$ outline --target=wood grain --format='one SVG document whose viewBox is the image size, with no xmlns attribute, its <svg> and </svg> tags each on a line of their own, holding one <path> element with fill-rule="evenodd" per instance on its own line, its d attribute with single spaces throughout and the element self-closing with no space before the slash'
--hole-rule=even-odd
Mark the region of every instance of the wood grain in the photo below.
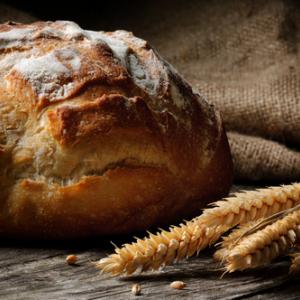
<svg viewBox="0 0 300 300">
<path fill-rule="evenodd" d="M 288 277 L 288 260 L 279 261 L 270 267 L 254 271 L 226 275 L 221 279 L 222 272 L 215 270 L 219 266 L 212 261 L 212 250 L 205 251 L 198 257 L 194 257 L 189 260 L 174 266 L 170 266 L 159 272 L 125 278 L 113 278 L 102 275 L 94 266 L 93 262 L 112 252 L 113 247 L 108 240 L 98 239 L 91 241 L 58 242 L 54 243 L 2 241 L 0 249 L 0 299 L 54 299 L 58 300 L 63 299 L 170 299 L 262 299 L 300 299 L 300 290 L 297 286 L 300 282 L 300 277 Z M 185 282 L 187 286 L 182 290 L 175 290 L 168 287 L 173 280 L 180 280 Z M 74 266 L 68 265 L 65 261 L 67 254 L 76 254 L 78 258 L 78 264 Z M 139 283 L 142 288 L 142 296 L 132 296 L 131 288 L 133 283 Z M 130 240 L 117 238 L 113 242 L 119 245 Z"/>
</svg>

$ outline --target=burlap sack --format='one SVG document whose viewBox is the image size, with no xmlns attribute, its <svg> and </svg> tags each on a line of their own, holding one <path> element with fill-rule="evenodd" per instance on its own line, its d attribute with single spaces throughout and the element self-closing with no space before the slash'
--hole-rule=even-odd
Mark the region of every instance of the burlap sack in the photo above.
<svg viewBox="0 0 300 300">
<path fill-rule="evenodd" d="M 235 166 L 235 174 L 237 179 L 288 181 L 300 179 L 300 68 L 300 9 L 296 1 L 166 1 L 158 7 L 149 6 L 143 23 L 133 29 L 152 42 L 165 57 L 178 68 L 181 73 L 212 102 L 221 110 L 227 128 Z"/>
<path fill-rule="evenodd" d="M 124 28 L 150 41 L 166 59 L 170 61 L 204 96 L 221 110 L 228 134 L 235 166 L 236 179 L 281 181 L 300 180 L 300 56 L 299 52 L 300 38 L 300 8 L 297 0 L 291 1 L 276 0 L 272 1 L 258 0 L 215 1 L 187 0 L 137 1 L 117 1 L 110 9 L 103 6 L 97 18 L 83 17 L 81 25 L 97 29 L 111 29 Z M 96 16 L 93 9 L 92 15 Z"/>
</svg>

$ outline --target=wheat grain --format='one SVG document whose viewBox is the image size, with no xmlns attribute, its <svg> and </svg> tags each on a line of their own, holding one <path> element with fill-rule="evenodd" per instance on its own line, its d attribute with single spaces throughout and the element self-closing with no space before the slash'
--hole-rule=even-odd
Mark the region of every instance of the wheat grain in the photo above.
<svg viewBox="0 0 300 300">
<path fill-rule="evenodd" d="M 229 273 L 237 270 L 242 270 L 250 268 L 253 268 L 270 263 L 275 258 L 289 251 L 299 237 L 300 229 L 300 209 L 297 210 L 287 215 L 270 225 L 268 225 L 264 228 L 244 238 L 232 249 L 227 253 L 226 262 L 226 268 Z"/>
<path fill-rule="evenodd" d="M 169 231 L 161 231 L 155 235 L 150 233 L 148 238 L 143 239 L 139 239 L 134 243 L 130 244 L 126 244 L 121 248 L 116 248 L 115 253 L 99 261 L 97 265 L 103 272 L 110 273 L 114 275 L 124 274 L 131 274 L 136 271 L 156 270 L 164 266 L 188 257 L 210 245 L 219 239 L 221 235 L 238 224 L 244 224 L 250 221 L 269 216 L 275 213 L 295 206 L 300 203 L 300 183 L 290 185 L 237 193 L 234 197 L 230 197 L 218 202 L 214 203 L 215 207 L 204 210 L 202 215 L 185 224 L 170 228 Z"/>
<path fill-rule="evenodd" d="M 73 255 L 68 255 L 66 258 L 66 260 L 67 264 L 71 265 L 75 265 L 77 261 L 77 256 L 72 254 Z"/>
<path fill-rule="evenodd" d="M 180 281 L 173 281 L 170 285 L 170 287 L 174 289 L 178 289 L 180 290 L 186 287 L 186 284 L 184 282 Z"/>
<path fill-rule="evenodd" d="M 131 291 L 133 295 L 137 296 L 141 295 L 141 287 L 140 285 L 136 283 L 137 284 L 133 284 Z"/>
<path fill-rule="evenodd" d="M 295 253 L 291 254 L 290 255 L 291 259 L 291 263 L 289 271 L 290 275 L 291 274 L 299 273 L 300 271 L 300 252 Z"/>
</svg>

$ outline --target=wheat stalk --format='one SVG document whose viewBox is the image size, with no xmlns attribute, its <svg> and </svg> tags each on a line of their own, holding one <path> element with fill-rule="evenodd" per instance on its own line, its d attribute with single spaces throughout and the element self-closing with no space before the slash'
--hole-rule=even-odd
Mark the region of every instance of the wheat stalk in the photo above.
<svg viewBox="0 0 300 300">
<path fill-rule="evenodd" d="M 291 260 L 290 271 L 289 269 L 290 274 L 292 274 L 299 273 L 300 271 L 300 252 L 295 253 L 291 254 L 290 253 Z"/>
<path fill-rule="evenodd" d="M 293 246 L 296 240 L 300 238 L 300 210 L 298 206 L 296 211 L 289 214 L 260 230 L 241 239 L 237 245 L 228 251 L 226 259 L 226 271 L 231 272 L 238 270 L 244 270 L 249 268 L 253 268 L 270 263 L 275 258 L 289 251 Z"/>
<path fill-rule="evenodd" d="M 169 231 L 162 231 L 155 235 L 150 233 L 148 238 L 143 239 L 139 239 L 134 243 L 130 244 L 126 244 L 121 248 L 116 248 L 115 253 L 99 261 L 96 265 L 104 272 L 118 275 L 123 273 L 130 274 L 138 270 L 143 271 L 159 269 L 161 267 L 191 256 L 217 241 L 221 235 L 238 224 L 244 224 L 250 221 L 266 217 L 278 212 L 295 206 L 300 203 L 300 184 L 293 184 L 285 186 L 236 193 L 234 197 L 225 198 L 224 200 L 214 203 L 215 207 L 204 210 L 202 215 L 185 224 L 170 228 Z"/>
</svg>

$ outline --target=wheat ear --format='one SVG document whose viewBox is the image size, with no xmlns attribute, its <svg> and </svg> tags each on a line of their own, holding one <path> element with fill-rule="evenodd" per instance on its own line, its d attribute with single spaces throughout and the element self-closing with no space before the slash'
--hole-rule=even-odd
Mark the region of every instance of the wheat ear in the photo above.
<svg viewBox="0 0 300 300">
<path fill-rule="evenodd" d="M 244 270 L 249 268 L 253 268 L 270 263 L 272 260 L 280 255 L 287 253 L 293 246 L 296 240 L 300 238 L 300 209 L 298 208 L 297 210 L 287 215 L 270 225 L 268 225 L 264 228 L 250 235 L 245 237 L 232 249 L 228 251 L 226 259 L 226 268 L 229 273 L 237 270 Z"/>
<path fill-rule="evenodd" d="M 215 207 L 204 210 L 203 214 L 189 222 L 180 226 L 172 227 L 167 231 L 162 231 L 155 235 L 150 233 L 148 238 L 143 239 L 139 239 L 134 243 L 130 244 L 126 244 L 121 248 L 116 248 L 115 253 L 99 261 L 96 265 L 104 272 L 116 275 L 124 273 L 131 274 L 137 270 L 145 271 L 159 269 L 162 265 L 167 265 L 193 255 L 195 252 L 199 252 L 207 246 L 212 244 L 219 239 L 222 234 L 236 225 L 241 224 L 264 217 L 269 216 L 275 213 L 295 206 L 300 203 L 300 184 L 294 184 L 285 186 L 237 193 L 232 197 L 214 203 Z"/>
<path fill-rule="evenodd" d="M 239 224 L 244 224 L 250 221 L 254 221 L 266 217 L 270 216 L 276 213 L 293 207 L 300 204 L 300 183 L 294 183 L 296 184 L 260 189 L 253 191 L 249 191 L 237 193 L 232 197 L 226 198 L 223 200 L 213 203 L 216 207 L 209 209 L 205 209 L 203 213 L 200 217 L 207 222 L 207 225 L 219 225 L 220 223 L 229 224 L 233 227 Z"/>
<path fill-rule="evenodd" d="M 254 233 L 260 230 L 273 223 L 279 219 L 295 211 L 300 209 L 300 204 L 295 206 L 295 207 L 278 212 L 266 218 L 263 218 L 255 221 L 251 221 L 245 224 L 240 225 L 237 229 L 233 230 L 228 236 L 223 237 L 223 241 L 215 245 L 220 247 L 214 254 L 214 259 L 217 261 L 223 262 L 228 255 L 231 250 L 244 238 L 245 238 L 249 235 Z"/>
<path fill-rule="evenodd" d="M 230 228 L 226 225 L 208 227 L 194 222 L 187 222 L 189 223 L 180 226 L 170 228 L 170 231 L 162 231 L 156 234 L 156 235 L 149 233 L 149 237 L 144 239 L 139 239 L 134 243 L 130 244 L 126 244 L 121 248 L 116 248 L 115 253 L 99 261 L 97 265 L 103 272 L 118 275 L 124 273 L 128 275 L 133 273 L 138 270 L 143 271 L 152 270 L 156 270 L 163 266 L 171 264 L 175 261 L 181 260 L 192 255 L 196 252 L 214 243 L 222 233 L 227 231 Z"/>
<path fill-rule="evenodd" d="M 299 273 L 300 271 L 300 252 L 295 253 L 291 254 L 290 253 L 291 260 L 290 271 L 289 269 L 290 274 L 292 274 Z"/>
</svg>

